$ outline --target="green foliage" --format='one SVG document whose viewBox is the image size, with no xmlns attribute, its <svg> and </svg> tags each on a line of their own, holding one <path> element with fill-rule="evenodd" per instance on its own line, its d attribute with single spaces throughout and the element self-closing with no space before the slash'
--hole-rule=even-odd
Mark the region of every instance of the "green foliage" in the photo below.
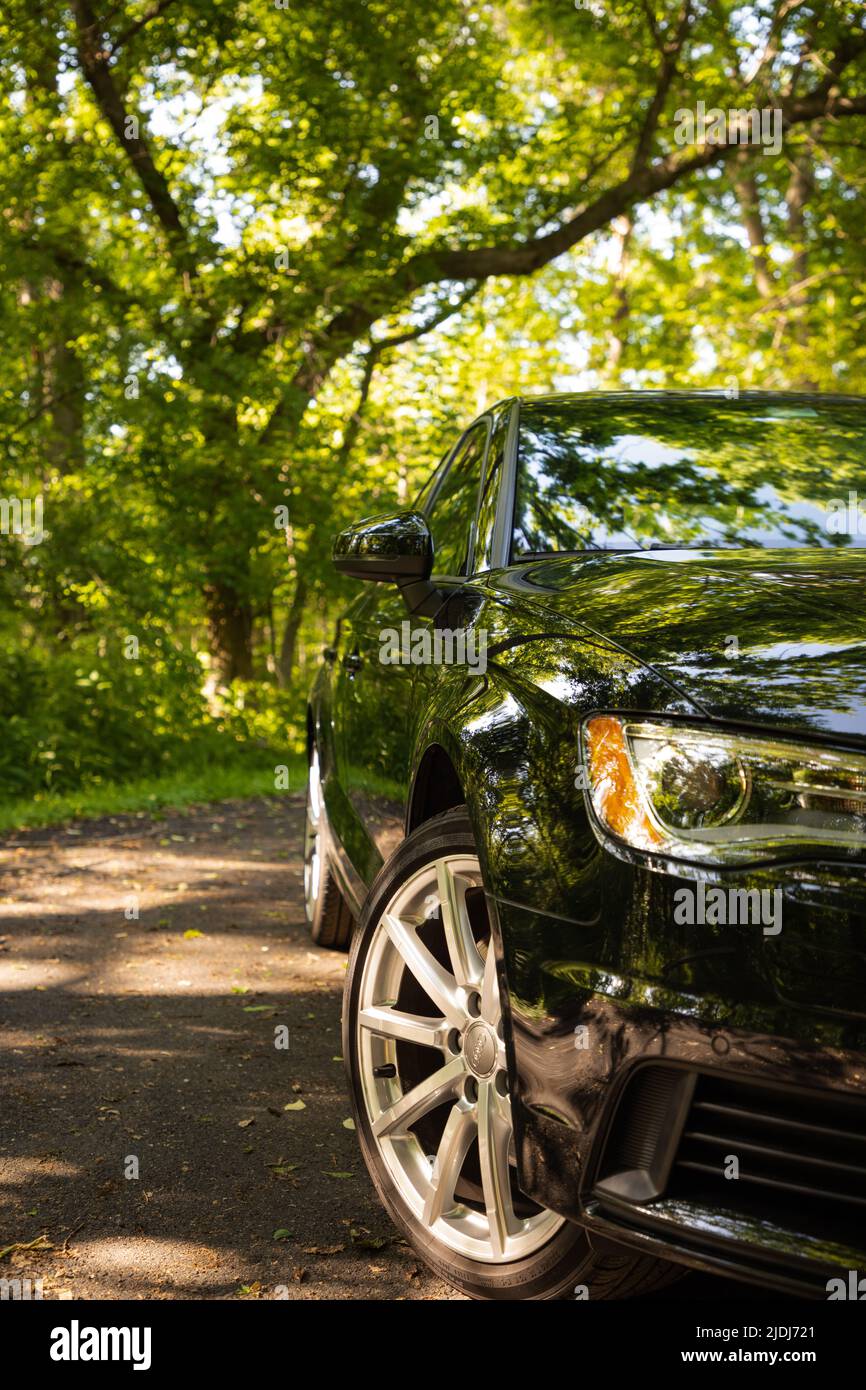
<svg viewBox="0 0 866 1390">
<path fill-rule="evenodd" d="M 236 682 L 217 699 L 218 730 L 241 745 L 255 744 L 260 747 L 300 756 L 305 752 L 306 725 L 298 716 L 298 700 L 296 691 L 283 689 L 263 681 Z"/>
<path fill-rule="evenodd" d="M 37 546 L 0 534 L 0 797 L 152 775 L 218 748 L 297 747 L 306 687 L 346 588 L 327 563 L 332 534 L 356 516 L 407 503 L 459 428 L 489 402 L 520 392 L 580 387 L 727 385 L 866 390 L 862 208 L 866 51 L 862 5 L 835 0 L 791 4 L 622 0 L 576 7 L 570 0 L 496 0 L 469 8 L 460 0 L 327 0 L 279 7 L 269 0 L 100 1 L 49 7 L 9 0 L 0 19 L 0 422 L 1 496 L 44 498 L 46 539 Z M 675 138 L 675 113 L 700 101 L 723 108 L 784 104 L 791 117 L 780 152 L 729 152 L 693 169 Z M 140 642 L 136 663 L 123 654 L 130 635 Z"/>
<path fill-rule="evenodd" d="M 121 653 L 94 642 L 78 643 L 72 652 L 16 649 L 0 654 L 0 706 L 3 712 L 3 738 L 0 744 L 0 783 L 13 797 L 45 790 L 61 792 L 107 780 L 131 779 L 157 774 L 178 761 L 189 761 L 194 750 L 204 758 L 213 751 L 220 731 L 209 722 L 200 689 L 200 668 L 194 658 L 169 648 L 148 664 L 125 660 Z"/>
<path fill-rule="evenodd" d="M 63 794 L 45 793 L 0 802 L 0 834 L 19 827 L 52 825 L 71 820 L 135 813 L 155 816 L 162 811 L 190 805 L 261 796 L 301 795 L 305 784 L 306 760 L 299 757 L 290 758 L 286 764 L 288 771 L 288 788 L 282 792 L 275 789 L 273 769 L 269 762 L 236 747 L 229 757 L 211 758 L 204 764 L 180 765 L 159 776 L 104 783 Z"/>
</svg>

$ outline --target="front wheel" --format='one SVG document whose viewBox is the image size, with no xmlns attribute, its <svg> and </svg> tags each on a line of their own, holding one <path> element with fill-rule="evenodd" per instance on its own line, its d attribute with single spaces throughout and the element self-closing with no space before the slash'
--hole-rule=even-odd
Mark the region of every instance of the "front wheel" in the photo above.
<svg viewBox="0 0 866 1390">
<path fill-rule="evenodd" d="M 459 808 L 431 820 L 407 838 L 384 867 L 370 891 L 350 955 L 344 1010 L 344 1050 L 362 1154 L 375 1186 L 392 1219 L 435 1273 L 467 1296 L 489 1299 L 548 1299 L 566 1296 L 586 1284 L 590 1297 L 609 1297 L 651 1286 L 657 1273 L 670 1267 L 645 1258 L 598 1256 L 582 1229 L 529 1199 L 518 1187 L 498 973 L 479 864 L 466 809 Z"/>
</svg>

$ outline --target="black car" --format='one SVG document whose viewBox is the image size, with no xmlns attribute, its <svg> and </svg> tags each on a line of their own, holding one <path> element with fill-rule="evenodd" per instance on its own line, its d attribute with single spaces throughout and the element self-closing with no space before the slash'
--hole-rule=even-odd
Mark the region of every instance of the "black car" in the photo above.
<svg viewBox="0 0 866 1390">
<path fill-rule="evenodd" d="M 408 512 L 362 522 L 337 538 L 333 560 L 345 575 L 369 580 L 343 615 L 310 697 L 305 887 L 309 924 L 318 943 L 351 947 L 344 1011 L 344 1050 L 363 1157 L 391 1218 L 433 1269 L 462 1292 L 487 1298 L 618 1297 L 650 1290 L 685 1266 L 733 1274 L 767 1287 L 828 1298 L 866 1272 L 866 502 L 866 398 L 733 392 L 564 395 L 505 401 L 471 424 Z"/>
</svg>

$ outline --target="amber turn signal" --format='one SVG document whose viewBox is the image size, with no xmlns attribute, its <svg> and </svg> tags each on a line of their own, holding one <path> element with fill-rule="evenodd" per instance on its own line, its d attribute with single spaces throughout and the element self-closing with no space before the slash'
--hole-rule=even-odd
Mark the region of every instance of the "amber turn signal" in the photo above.
<svg viewBox="0 0 866 1390">
<path fill-rule="evenodd" d="M 662 837 L 648 818 L 632 770 L 622 725 L 618 718 L 608 715 L 600 715 L 589 719 L 584 727 L 587 767 L 592 804 L 598 818 L 611 832 L 630 842 L 647 848 L 661 843 Z"/>
</svg>

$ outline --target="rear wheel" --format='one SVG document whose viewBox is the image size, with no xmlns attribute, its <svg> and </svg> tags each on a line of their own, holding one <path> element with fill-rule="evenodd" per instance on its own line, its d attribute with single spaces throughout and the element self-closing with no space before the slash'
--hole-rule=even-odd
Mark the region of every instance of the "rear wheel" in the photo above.
<svg viewBox="0 0 866 1390">
<path fill-rule="evenodd" d="M 322 791 L 318 750 L 314 743 L 309 757 L 305 818 L 304 857 L 304 886 L 305 912 L 312 939 L 322 947 L 346 950 L 351 938 L 353 919 L 336 883 L 329 862 L 331 840 Z"/>
<path fill-rule="evenodd" d="M 585 1284 L 591 1297 L 613 1297 L 648 1288 L 670 1273 L 670 1266 L 642 1257 L 602 1257 L 593 1252 L 584 1230 L 529 1199 L 518 1187 L 498 974 L 478 859 L 466 810 L 458 808 L 428 822 L 407 838 L 383 868 L 368 897 L 350 957 L 344 1012 L 344 1047 L 360 1144 L 369 1172 L 391 1217 L 431 1268 L 442 1278 L 468 1296 L 491 1299 L 548 1299 L 566 1296 Z"/>
</svg>

